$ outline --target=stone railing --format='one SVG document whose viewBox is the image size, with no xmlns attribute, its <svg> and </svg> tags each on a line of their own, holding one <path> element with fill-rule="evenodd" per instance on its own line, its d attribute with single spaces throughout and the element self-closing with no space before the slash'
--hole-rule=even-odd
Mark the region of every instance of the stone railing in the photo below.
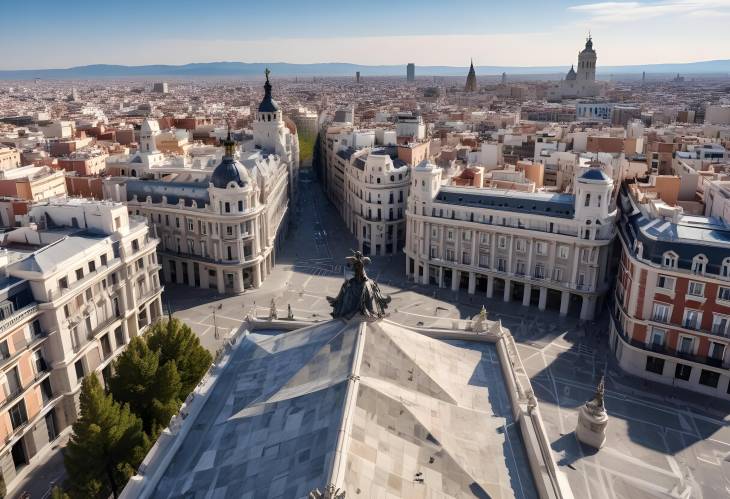
<svg viewBox="0 0 730 499">
<path fill-rule="evenodd" d="M 11 316 L 1 321 L 0 322 L 0 334 L 5 333 L 9 329 L 21 323 L 28 318 L 38 312 L 39 308 L 37 303 L 32 303 L 15 311 Z"/>
</svg>

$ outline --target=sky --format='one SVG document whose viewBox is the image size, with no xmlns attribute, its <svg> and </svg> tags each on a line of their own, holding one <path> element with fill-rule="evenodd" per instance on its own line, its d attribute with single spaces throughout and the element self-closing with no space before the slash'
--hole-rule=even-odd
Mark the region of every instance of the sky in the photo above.
<svg viewBox="0 0 730 499">
<path fill-rule="evenodd" d="M 601 65 L 620 65 L 687 62 L 730 58 L 730 0 L 640 0 L 636 1 L 514 0 L 335 0 L 127 0 L 112 2 L 93 0 L 37 0 L 29 2 L 3 0 L 0 18 L 0 69 L 62 68 L 90 64 L 178 64 L 219 61 L 311 63 L 318 62 L 345 62 L 373 65 L 403 64 L 465 66 L 472 57 L 475 65 L 548 66 L 573 64 L 590 30 Z"/>
</svg>

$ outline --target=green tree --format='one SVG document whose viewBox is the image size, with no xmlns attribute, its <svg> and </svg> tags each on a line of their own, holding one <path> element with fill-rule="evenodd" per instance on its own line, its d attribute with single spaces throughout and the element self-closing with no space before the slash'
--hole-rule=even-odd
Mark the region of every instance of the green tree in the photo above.
<svg viewBox="0 0 730 499">
<path fill-rule="evenodd" d="M 70 495 L 75 498 L 106 499 L 110 493 L 116 498 L 134 471 L 139 466 L 149 447 L 149 441 L 143 430 L 142 421 L 130 411 L 128 405 L 121 405 L 114 401 L 111 395 L 105 394 L 97 377 L 92 374 L 83 379 L 80 397 L 80 410 L 78 419 L 73 425 L 73 432 L 64 454 L 65 467 L 69 477 Z"/>
<path fill-rule="evenodd" d="M 179 398 L 184 399 L 195 387 L 212 363 L 212 355 L 200 343 L 199 339 L 193 332 L 190 327 L 177 319 L 165 320 L 155 323 L 148 334 L 148 344 L 151 350 L 159 351 L 161 366 L 171 361 L 175 363 L 182 384 Z"/>
<path fill-rule="evenodd" d="M 70 496 L 66 493 L 64 491 L 61 487 L 57 486 L 56 486 L 52 488 L 50 499 L 70 499 Z"/>
<path fill-rule="evenodd" d="M 161 365 L 159 352 L 151 349 L 143 338 L 135 336 L 115 362 L 113 375 L 110 381 L 110 392 L 116 401 L 129 404 L 132 411 L 142 419 L 145 429 L 152 438 L 156 438 L 160 428 L 166 427 L 170 419 L 180 407 L 180 397 L 181 381 L 174 361 Z"/>
</svg>

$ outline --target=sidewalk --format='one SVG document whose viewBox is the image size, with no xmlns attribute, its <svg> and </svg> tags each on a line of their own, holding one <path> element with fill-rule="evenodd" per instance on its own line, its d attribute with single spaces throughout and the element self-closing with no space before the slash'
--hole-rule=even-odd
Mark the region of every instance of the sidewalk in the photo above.
<svg viewBox="0 0 730 499">
<path fill-rule="evenodd" d="M 71 428 L 69 425 L 57 438 L 52 445 L 33 457 L 33 462 L 22 469 L 8 490 L 7 497 L 13 499 L 19 499 L 25 491 L 29 494 L 30 499 L 49 499 L 53 486 L 61 484 L 65 480 L 66 476 L 63 460 L 63 449 L 66 445 L 71 435 Z"/>
</svg>

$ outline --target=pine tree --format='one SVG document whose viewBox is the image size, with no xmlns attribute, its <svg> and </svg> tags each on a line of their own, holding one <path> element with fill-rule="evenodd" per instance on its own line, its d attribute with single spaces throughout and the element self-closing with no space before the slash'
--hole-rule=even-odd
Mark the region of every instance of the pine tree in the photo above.
<svg viewBox="0 0 730 499">
<path fill-rule="evenodd" d="M 132 411 L 142 419 L 145 429 L 151 437 L 155 438 L 159 429 L 167 426 L 172 415 L 176 413 L 180 406 L 180 378 L 175 363 L 167 363 L 161 367 L 159 352 L 150 349 L 144 339 L 140 337 L 134 337 L 130 342 L 127 349 L 116 359 L 114 373 L 110 381 L 110 391 L 115 400 L 121 403 L 128 403 Z"/>
<path fill-rule="evenodd" d="M 180 376 L 182 385 L 180 395 L 183 399 L 194 389 L 212 363 L 212 355 L 200 343 L 199 339 L 188 326 L 177 319 L 165 321 L 160 321 L 153 325 L 148 337 L 149 348 L 160 352 L 160 364 L 163 365 L 170 361 L 174 361 Z"/>
<path fill-rule="evenodd" d="M 68 474 L 71 496 L 75 498 L 106 498 L 111 493 L 116 498 L 145 455 L 149 447 L 149 441 L 143 430 L 142 421 L 132 413 L 127 405 L 120 405 L 113 400 L 111 395 L 105 394 L 95 374 L 84 377 L 80 397 L 80 411 L 78 419 L 73 425 L 73 432 L 64 454 L 65 467 Z"/>
</svg>

